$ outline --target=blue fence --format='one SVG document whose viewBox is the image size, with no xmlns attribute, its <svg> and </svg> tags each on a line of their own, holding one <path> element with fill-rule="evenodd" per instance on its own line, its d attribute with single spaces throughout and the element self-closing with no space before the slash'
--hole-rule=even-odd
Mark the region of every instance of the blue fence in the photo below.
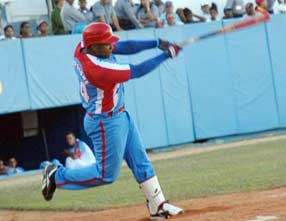
<svg viewBox="0 0 286 221">
<path fill-rule="evenodd" d="M 284 54 L 286 47 L 284 43 L 286 16 L 276 15 L 268 24 L 263 24 L 244 30 L 203 41 L 185 48 L 177 59 L 168 61 L 157 69 L 153 73 L 135 81 L 131 81 L 126 84 L 126 102 L 129 110 L 137 121 L 147 148 L 179 144 L 207 138 L 260 131 L 270 129 L 286 127 L 286 64 Z M 73 51 L 81 36 L 77 35 L 19 40 L 11 42 L 0 42 L 0 63 L 1 67 L 0 78 L 4 90 L 0 96 L 0 114 L 25 110 L 32 110 L 79 104 L 78 83 L 72 67 L 73 59 Z M 185 25 L 166 29 L 149 29 L 119 33 L 122 39 L 152 39 L 160 37 L 176 42 L 220 28 L 234 21 L 223 21 L 210 23 Z M 119 61 L 126 63 L 138 63 L 159 53 L 159 50 L 151 50 L 132 56 L 118 56 Z"/>
</svg>

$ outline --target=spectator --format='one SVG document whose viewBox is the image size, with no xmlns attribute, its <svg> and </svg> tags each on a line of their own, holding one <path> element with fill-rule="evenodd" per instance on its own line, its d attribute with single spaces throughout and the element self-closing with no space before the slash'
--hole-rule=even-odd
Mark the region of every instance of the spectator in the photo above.
<svg viewBox="0 0 286 221">
<path fill-rule="evenodd" d="M 274 12 L 273 8 L 276 0 L 267 0 L 267 7 L 266 7 L 268 12 L 271 14 L 275 13 Z"/>
<path fill-rule="evenodd" d="M 159 18 L 165 11 L 165 5 L 162 0 L 155 0 L 153 1 L 154 3 L 157 7 L 159 11 Z"/>
<path fill-rule="evenodd" d="M 8 25 L 4 28 L 5 38 L 7 40 L 15 40 L 16 38 L 14 36 L 14 29 L 12 25 Z"/>
<path fill-rule="evenodd" d="M 66 155 L 67 157 L 65 163 L 65 167 L 68 168 L 79 168 L 90 165 L 96 162 L 95 157 L 93 153 L 86 143 L 78 139 L 76 139 L 75 134 L 72 132 L 68 132 L 66 135 L 66 141 L 69 147 L 69 149 L 64 150 L 65 157 Z"/>
<path fill-rule="evenodd" d="M 74 27 L 77 23 L 86 22 L 86 19 L 82 13 L 77 10 L 73 7 L 74 0 L 65 0 L 63 7 L 61 11 L 61 17 L 64 28 L 67 33 L 71 33 Z"/>
<path fill-rule="evenodd" d="M 233 14 L 232 8 L 225 8 L 224 10 L 224 14 L 223 19 L 232 19 L 234 17 Z"/>
<path fill-rule="evenodd" d="M 286 4 L 285 0 L 278 0 L 277 13 L 282 14 L 286 14 Z"/>
<path fill-rule="evenodd" d="M 7 25 L 7 22 L 6 21 L 2 19 L 2 8 L 0 5 L 0 38 L 2 36 L 4 39 L 4 27 L 8 26 Z"/>
<path fill-rule="evenodd" d="M 7 174 L 10 175 L 22 173 L 25 170 L 21 167 L 17 167 L 17 160 L 13 157 L 11 157 L 8 162 L 8 165 Z"/>
<path fill-rule="evenodd" d="M 64 3 L 64 0 L 55 0 L 55 4 L 56 6 L 53 11 L 51 15 L 52 31 L 54 35 L 59 35 L 66 34 L 61 17 L 61 11 L 63 7 Z"/>
<path fill-rule="evenodd" d="M 180 19 L 182 21 L 180 22 L 186 23 L 186 19 L 184 13 L 184 9 L 182 8 L 178 8 L 176 11 L 176 13 Z"/>
<path fill-rule="evenodd" d="M 255 16 L 255 11 L 253 3 L 250 3 L 250 2 L 245 5 L 245 10 L 246 12 L 245 17 L 251 17 Z"/>
<path fill-rule="evenodd" d="M 267 8 L 267 4 L 268 4 L 267 0 L 256 0 L 256 3 L 257 5 L 255 9 L 256 12 L 259 13 L 265 14 L 268 13 Z"/>
<path fill-rule="evenodd" d="M 5 166 L 3 161 L 1 159 L 0 162 L 0 175 L 7 175 L 7 167 Z"/>
<path fill-rule="evenodd" d="M 210 11 L 210 3 L 207 1 L 203 1 L 201 4 L 202 16 L 206 18 L 206 21 L 210 21 L 211 20 Z"/>
<path fill-rule="evenodd" d="M 117 0 L 115 7 L 116 14 L 118 18 L 120 27 L 121 27 L 126 30 L 133 29 L 137 29 L 145 27 L 139 22 L 139 21 L 136 17 L 133 7 L 133 5 L 132 0 Z"/>
<path fill-rule="evenodd" d="M 22 38 L 30 38 L 35 36 L 31 33 L 31 27 L 29 23 L 30 22 L 22 22 L 20 26 L 20 35 L 17 37 Z"/>
<path fill-rule="evenodd" d="M 112 4 L 112 0 L 100 0 L 94 4 L 92 8 L 93 13 L 95 21 L 102 22 L 103 22 L 110 25 L 114 31 L 122 31 L 124 30 L 120 27 L 118 19 L 115 12 L 114 8 Z"/>
<path fill-rule="evenodd" d="M 242 17 L 244 13 L 244 1 L 242 0 L 227 0 L 227 2 L 225 8 L 229 9 L 233 9 L 232 10 L 233 17 L 237 18 L 238 17 Z"/>
<path fill-rule="evenodd" d="M 145 28 L 156 27 L 158 19 L 159 19 L 159 11 L 156 5 L 148 0 L 140 0 L 140 5 L 137 7 L 136 11 L 136 15 L 140 22 Z"/>
<path fill-rule="evenodd" d="M 37 28 L 37 29 L 39 32 L 39 37 L 44 37 L 48 36 L 48 30 L 49 26 L 47 22 L 43 20 L 39 22 Z"/>
<path fill-rule="evenodd" d="M 212 5 L 210 9 L 210 20 L 213 21 L 217 21 L 218 19 L 217 20 L 218 12 L 216 4 L 212 3 Z"/>
<path fill-rule="evenodd" d="M 207 19 L 203 17 L 195 14 L 193 13 L 192 12 L 189 8 L 185 8 L 184 11 L 184 15 L 186 19 L 186 22 L 184 23 L 192 23 L 205 22 L 206 20 Z M 200 20 L 194 20 L 194 18 L 198 19 Z"/>
<path fill-rule="evenodd" d="M 87 7 L 87 0 L 79 0 L 79 11 L 83 14 L 86 19 L 87 22 L 89 23 L 93 21 L 93 14 Z"/>
<path fill-rule="evenodd" d="M 160 17 L 160 26 L 163 27 L 175 25 L 179 25 L 183 24 L 180 19 L 178 15 L 175 12 L 174 14 L 174 9 L 173 2 L 171 1 L 166 1 L 165 3 L 165 7 L 164 11 L 165 11 Z M 169 23 L 168 21 L 169 18 Z"/>
</svg>

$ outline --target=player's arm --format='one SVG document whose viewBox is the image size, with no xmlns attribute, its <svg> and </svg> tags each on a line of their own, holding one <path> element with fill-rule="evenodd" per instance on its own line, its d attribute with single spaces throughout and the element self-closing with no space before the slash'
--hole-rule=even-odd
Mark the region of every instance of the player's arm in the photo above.
<svg viewBox="0 0 286 221">
<path fill-rule="evenodd" d="M 119 42 L 114 45 L 113 54 L 118 54 L 125 55 L 138 53 L 144 50 L 150 49 L 157 48 L 157 47 L 162 50 L 167 50 L 168 48 L 171 44 L 167 41 L 160 39 L 156 40 L 144 40 L 138 41 L 134 40 L 122 41 Z"/>
<path fill-rule="evenodd" d="M 165 51 L 159 55 L 153 58 L 147 60 L 137 65 L 130 65 L 116 64 L 103 61 L 98 61 L 93 56 L 89 56 L 90 59 L 93 60 L 94 66 L 91 70 L 86 73 L 86 76 L 88 80 L 92 85 L 97 86 L 103 85 L 120 83 L 125 82 L 131 79 L 139 78 L 149 73 L 159 66 L 163 62 L 169 58 L 173 58 L 177 56 L 179 52 L 180 48 L 176 45 L 172 45 Z"/>
</svg>

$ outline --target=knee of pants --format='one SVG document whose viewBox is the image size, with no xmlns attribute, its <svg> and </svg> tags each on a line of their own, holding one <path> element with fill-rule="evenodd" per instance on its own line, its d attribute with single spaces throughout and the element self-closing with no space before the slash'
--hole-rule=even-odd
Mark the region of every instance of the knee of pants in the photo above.
<svg viewBox="0 0 286 221">
<path fill-rule="evenodd" d="M 110 168 L 110 170 L 106 170 L 103 177 L 103 181 L 106 183 L 112 183 L 116 181 L 119 175 L 120 169 L 121 168 L 116 168 L 116 167 L 114 168 Z"/>
</svg>

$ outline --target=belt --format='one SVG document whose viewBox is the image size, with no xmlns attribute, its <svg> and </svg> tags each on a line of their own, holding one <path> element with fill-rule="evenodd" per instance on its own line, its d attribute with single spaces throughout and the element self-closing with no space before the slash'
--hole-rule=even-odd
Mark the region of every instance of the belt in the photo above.
<svg viewBox="0 0 286 221">
<path fill-rule="evenodd" d="M 111 112 L 107 112 L 100 114 L 98 114 L 98 115 L 103 115 L 108 118 L 110 118 L 115 115 L 123 112 L 125 109 L 124 104 L 123 106 L 116 110 L 110 111 Z M 91 114 L 93 113 L 87 112 L 86 112 L 89 117 L 93 117 L 96 116 L 97 114 Z"/>
</svg>

